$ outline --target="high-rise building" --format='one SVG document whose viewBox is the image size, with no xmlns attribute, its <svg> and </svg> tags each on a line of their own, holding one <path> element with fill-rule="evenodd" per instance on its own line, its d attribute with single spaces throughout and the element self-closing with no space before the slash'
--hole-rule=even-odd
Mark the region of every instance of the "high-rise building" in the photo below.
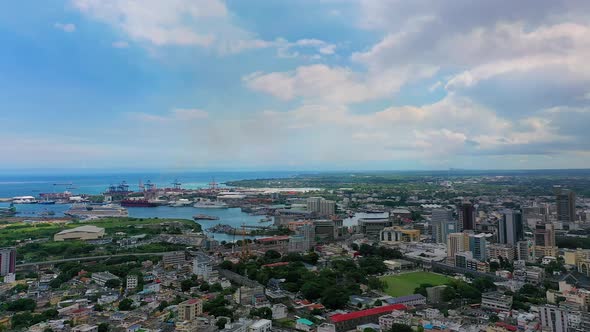
<svg viewBox="0 0 590 332">
<path fill-rule="evenodd" d="M 556 257 L 557 253 L 557 248 L 555 244 L 555 228 L 553 224 L 549 223 L 543 224 L 537 224 L 534 232 L 535 248 L 535 256 L 538 257 L 551 256 Z"/>
<path fill-rule="evenodd" d="M 540 311 L 541 321 L 542 327 L 547 330 L 553 332 L 568 332 L 567 313 L 556 306 L 546 305 L 540 307 Z"/>
<path fill-rule="evenodd" d="M 14 274 L 16 271 L 16 248 L 12 247 L 7 247 L 5 248 L 0 248 L 0 276 L 5 276 L 9 274 Z"/>
<path fill-rule="evenodd" d="M 307 199 L 307 210 L 312 213 L 314 213 L 320 216 L 327 216 L 334 215 L 336 206 L 334 201 L 328 200 L 321 197 L 311 197 Z"/>
<path fill-rule="evenodd" d="M 458 210 L 459 222 L 458 226 L 460 231 L 469 230 L 474 230 L 475 226 L 476 216 L 476 210 L 474 206 L 470 202 L 466 202 L 459 206 Z"/>
<path fill-rule="evenodd" d="M 181 321 L 192 321 L 198 316 L 202 315 L 203 311 L 202 301 L 199 299 L 190 299 L 183 302 L 178 305 L 178 316 Z"/>
<path fill-rule="evenodd" d="M 448 234 L 447 247 L 447 256 L 450 257 L 455 257 L 455 254 L 461 252 L 468 250 L 468 247 L 466 250 L 465 245 L 465 234 L 463 233 L 450 233 L 452 234 Z"/>
<path fill-rule="evenodd" d="M 432 226 L 432 234 L 433 240 L 437 243 L 446 243 L 448 234 L 458 232 L 457 225 L 457 221 L 453 220 L 452 211 L 447 209 L 434 209 L 432 212 L 432 216 L 431 220 Z"/>
<path fill-rule="evenodd" d="M 523 220 L 521 212 L 512 210 L 508 210 L 504 212 L 502 219 L 499 221 L 498 234 L 498 242 L 502 244 L 507 244 L 516 245 L 517 242 L 523 240 L 524 238 Z"/>
<path fill-rule="evenodd" d="M 517 242 L 517 249 L 516 251 L 517 259 L 522 261 L 529 262 L 533 262 L 535 259 L 535 246 L 534 241 L 530 240 L 525 240 Z"/>
<path fill-rule="evenodd" d="M 559 187 L 555 189 L 556 201 L 556 205 L 557 215 L 558 221 L 573 222 L 576 220 L 576 196 L 574 192 L 570 190 Z"/>
<path fill-rule="evenodd" d="M 473 258 L 483 262 L 487 260 L 487 253 L 486 244 L 487 242 L 485 234 L 481 233 L 482 234 L 469 234 L 469 249 L 473 254 Z"/>
</svg>

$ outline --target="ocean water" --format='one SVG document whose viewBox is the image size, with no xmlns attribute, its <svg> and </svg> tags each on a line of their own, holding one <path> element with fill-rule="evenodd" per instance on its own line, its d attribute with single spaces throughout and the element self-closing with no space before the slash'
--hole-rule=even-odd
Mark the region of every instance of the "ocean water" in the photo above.
<svg viewBox="0 0 590 332">
<path fill-rule="evenodd" d="M 63 192 L 68 187 L 77 189 L 67 189 L 75 194 L 99 194 L 105 191 L 109 185 L 127 181 L 131 190 L 138 190 L 139 181 L 142 180 L 145 184 L 148 180 L 160 187 L 172 187 L 172 183 L 176 180 L 182 183 L 181 187 L 189 189 L 206 188 L 213 179 L 218 183 L 235 180 L 250 179 L 287 177 L 299 174 L 295 172 L 216 172 L 188 173 L 135 173 L 80 175 L 44 175 L 40 174 L 0 175 L 0 197 L 4 198 L 29 195 L 36 196 L 43 192 Z M 204 214 L 218 216 L 220 220 L 209 221 L 203 220 L 198 221 L 202 226 L 204 230 L 217 224 L 227 224 L 238 229 L 242 224 L 251 225 L 266 225 L 271 223 L 259 224 L 259 220 L 264 216 L 254 216 L 241 212 L 240 208 L 222 209 L 203 209 L 191 207 L 178 207 L 160 206 L 151 208 L 141 207 L 128 207 L 129 217 L 146 218 L 177 218 L 190 219 L 197 214 Z M 17 204 L 16 209 L 19 217 L 38 217 L 49 211 L 53 211 L 56 217 L 62 216 L 70 208 L 70 204 L 56 204 L 52 205 L 32 204 Z M 219 241 L 230 241 L 239 240 L 239 236 L 215 233 L 217 234 L 208 234 Z M 0 203 L 0 207 L 8 207 L 10 203 Z"/>
<path fill-rule="evenodd" d="M 172 183 L 177 180 L 182 184 L 182 188 L 191 189 L 205 188 L 213 180 L 218 183 L 245 179 L 278 178 L 293 176 L 302 173 L 293 171 L 271 171 L 263 172 L 171 172 L 113 173 L 79 174 L 34 174 L 30 173 L 14 174 L 0 174 L 0 198 L 29 195 L 36 196 L 44 192 L 62 192 L 67 190 L 75 194 L 99 194 L 107 190 L 110 185 L 117 185 L 123 181 L 127 182 L 131 190 L 138 190 L 140 180 L 145 184 L 148 180 L 160 187 L 173 187 Z"/>
</svg>

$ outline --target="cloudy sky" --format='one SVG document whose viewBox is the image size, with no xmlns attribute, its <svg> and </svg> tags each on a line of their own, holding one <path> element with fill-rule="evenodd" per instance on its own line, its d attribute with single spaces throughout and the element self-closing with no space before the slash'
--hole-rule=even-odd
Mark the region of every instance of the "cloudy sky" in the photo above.
<svg viewBox="0 0 590 332">
<path fill-rule="evenodd" d="M 503 168 L 588 168 L 590 161 L 590 0 L 403 1 L 387 0 L 281 0 L 25 0 L 9 2 L 0 13 L 0 155 L 0 168 L 158 168 L 225 169 L 443 169 L 451 167 L 482 169 Z"/>
</svg>

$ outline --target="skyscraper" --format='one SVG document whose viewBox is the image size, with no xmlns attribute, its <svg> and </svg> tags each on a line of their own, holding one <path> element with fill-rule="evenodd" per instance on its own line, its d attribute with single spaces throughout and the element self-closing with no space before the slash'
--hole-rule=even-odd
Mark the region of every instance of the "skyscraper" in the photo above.
<svg viewBox="0 0 590 332">
<path fill-rule="evenodd" d="M 554 225 L 550 223 L 544 224 L 537 224 L 534 234 L 535 246 L 535 253 L 536 257 L 553 256 L 554 258 L 557 254 L 557 248 L 555 244 L 555 230 Z"/>
<path fill-rule="evenodd" d="M 510 210 L 506 210 L 503 215 L 502 219 L 499 221 L 498 230 L 498 242 L 503 244 L 507 244 L 516 245 L 517 242 L 524 239 L 523 220 L 522 215 L 520 211 Z"/>
<path fill-rule="evenodd" d="M 480 261 L 485 262 L 487 258 L 487 254 L 486 245 L 487 242 L 485 234 L 469 234 L 469 249 L 473 254 L 473 258 L 474 258 Z"/>
<path fill-rule="evenodd" d="M 476 217 L 476 209 L 470 202 L 466 202 L 459 206 L 458 210 L 459 222 L 459 231 L 470 230 L 474 230 Z"/>
<path fill-rule="evenodd" d="M 307 210 L 320 216 L 327 216 L 334 215 L 336 206 L 334 201 L 328 200 L 323 199 L 325 198 L 319 197 L 311 197 L 307 199 Z"/>
<path fill-rule="evenodd" d="M 557 215 L 558 221 L 572 222 L 576 220 L 576 210 L 575 206 L 576 200 L 576 196 L 574 192 L 570 190 L 564 189 L 558 187 L 555 188 L 556 202 Z"/>
<path fill-rule="evenodd" d="M 0 276 L 5 276 L 12 273 L 15 273 L 16 269 L 16 248 L 12 247 L 8 247 L 6 248 L 0 248 Z"/>
<path fill-rule="evenodd" d="M 465 247 L 465 240 L 464 242 L 465 234 L 463 233 L 450 233 L 452 234 L 448 234 L 447 241 L 447 255 L 448 257 L 452 257 L 454 258 L 456 253 L 462 252 L 469 249 Z"/>
<path fill-rule="evenodd" d="M 457 221 L 453 220 L 452 211 L 447 209 L 434 209 L 432 212 L 432 217 L 431 219 L 433 240 L 437 243 L 446 243 L 448 234 L 458 232 L 457 225 Z"/>
</svg>

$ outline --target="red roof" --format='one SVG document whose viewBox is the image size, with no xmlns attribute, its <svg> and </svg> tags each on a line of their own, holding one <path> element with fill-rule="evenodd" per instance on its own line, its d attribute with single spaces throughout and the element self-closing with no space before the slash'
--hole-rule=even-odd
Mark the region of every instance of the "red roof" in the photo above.
<svg viewBox="0 0 590 332">
<path fill-rule="evenodd" d="M 330 317 L 331 321 L 335 323 L 361 318 L 362 317 L 383 314 L 397 310 L 405 310 L 406 306 L 402 304 L 395 304 L 391 305 L 383 306 L 370 309 L 353 312 L 345 314 L 336 314 Z"/>
<path fill-rule="evenodd" d="M 276 267 L 289 265 L 289 262 L 275 262 L 277 263 L 273 263 L 262 265 L 262 267 Z"/>
<path fill-rule="evenodd" d="M 187 304 L 194 304 L 200 302 L 200 300 L 198 299 L 192 298 L 194 299 L 191 299 L 187 300 Z"/>
<path fill-rule="evenodd" d="M 262 242 L 280 241 L 288 240 L 289 238 L 289 236 L 273 236 L 275 237 L 270 237 L 257 239 L 257 241 Z"/>
<path fill-rule="evenodd" d="M 496 322 L 496 326 L 503 327 L 508 330 L 511 331 L 516 331 L 519 329 L 516 326 L 507 324 L 508 323 L 500 322 Z"/>
</svg>

